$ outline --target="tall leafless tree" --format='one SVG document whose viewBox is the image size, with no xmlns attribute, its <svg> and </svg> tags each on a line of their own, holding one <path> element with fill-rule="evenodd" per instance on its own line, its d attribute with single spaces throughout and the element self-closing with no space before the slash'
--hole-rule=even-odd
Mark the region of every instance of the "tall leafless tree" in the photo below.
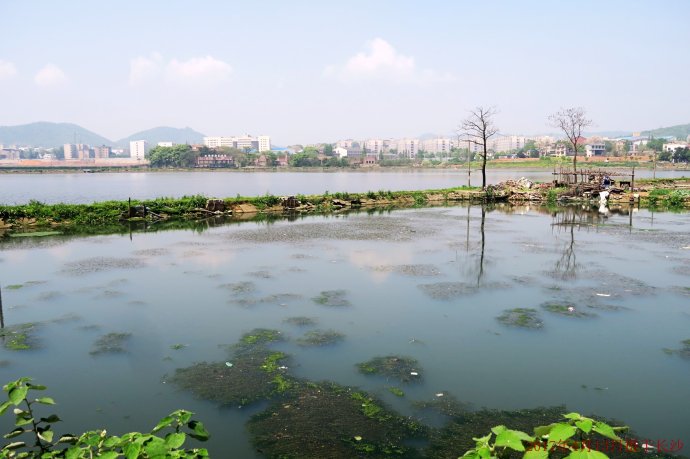
<svg viewBox="0 0 690 459">
<path fill-rule="evenodd" d="M 563 108 L 558 112 L 549 116 L 549 120 L 552 126 L 560 129 L 564 132 L 573 148 L 574 152 L 573 161 L 573 172 L 577 172 L 576 165 L 577 161 L 578 147 L 582 140 L 581 136 L 584 129 L 592 125 L 592 120 L 587 118 L 584 108 L 580 107 L 573 107 L 569 108 Z M 574 179 L 577 181 L 577 174 Z"/>
<path fill-rule="evenodd" d="M 486 189 L 486 166 L 487 160 L 488 140 L 493 136 L 498 133 L 499 129 L 495 126 L 493 118 L 497 111 L 496 107 L 490 107 L 486 108 L 481 106 L 469 111 L 469 115 L 462 123 L 459 130 L 461 134 L 467 136 L 471 143 L 482 147 L 482 188 Z"/>
</svg>

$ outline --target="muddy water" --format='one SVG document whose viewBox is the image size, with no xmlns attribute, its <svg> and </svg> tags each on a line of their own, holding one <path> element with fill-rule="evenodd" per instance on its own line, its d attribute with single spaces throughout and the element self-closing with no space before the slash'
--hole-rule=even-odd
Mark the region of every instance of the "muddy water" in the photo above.
<svg viewBox="0 0 690 459">
<path fill-rule="evenodd" d="M 1 382 L 27 375 L 48 386 L 68 432 L 107 425 L 110 432 L 150 429 L 160 417 L 177 408 L 192 409 L 214 435 L 209 446 L 216 457 L 258 457 L 244 428 L 250 416 L 266 407 L 261 403 L 239 408 L 198 399 L 169 383 L 174 370 L 199 362 L 223 362 L 229 359 L 225 345 L 235 343 L 243 333 L 258 327 L 279 329 L 288 340 L 274 347 L 293 356 L 289 369 L 295 376 L 359 386 L 377 395 L 404 414 L 414 414 L 411 402 L 432 400 L 438 392 L 448 393 L 475 407 L 513 409 L 566 404 L 568 409 L 622 420 L 648 438 L 690 440 L 690 411 L 684 407 L 690 396 L 690 360 L 661 350 L 682 348 L 681 341 L 690 338 L 690 238 L 688 213 L 616 213 L 605 216 L 572 208 L 555 212 L 529 207 L 451 207 L 344 216 L 310 217 L 296 222 L 256 223 L 215 227 L 203 232 L 177 231 L 69 239 L 54 238 L 0 245 L 0 276 L 6 326 L 35 322 L 28 341 L 31 350 L 13 351 L 0 346 Z M 386 355 L 406 355 L 418 361 L 419 380 L 405 385 L 358 372 L 355 364 Z M 513 308 L 533 308 L 539 327 L 499 322 L 496 318 Z M 316 329 L 345 335 L 331 344 L 303 346 L 305 333 Z M 396 397 L 387 390 L 392 385 L 403 387 L 406 397 Z"/>
</svg>

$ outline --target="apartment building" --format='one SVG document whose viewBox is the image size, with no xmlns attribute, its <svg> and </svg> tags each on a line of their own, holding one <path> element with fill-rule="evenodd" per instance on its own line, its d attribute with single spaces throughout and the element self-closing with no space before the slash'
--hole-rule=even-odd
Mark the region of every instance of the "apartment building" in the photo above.
<svg viewBox="0 0 690 459">
<path fill-rule="evenodd" d="M 135 141 L 130 141 L 130 158 L 135 159 L 139 161 L 141 160 L 145 160 L 145 156 L 147 151 L 148 146 L 148 142 L 144 140 L 139 140 Z"/>
</svg>

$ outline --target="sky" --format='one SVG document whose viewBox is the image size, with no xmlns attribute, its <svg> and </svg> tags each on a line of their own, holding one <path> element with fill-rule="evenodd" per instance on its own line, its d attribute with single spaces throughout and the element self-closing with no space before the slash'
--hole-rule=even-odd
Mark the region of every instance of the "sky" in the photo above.
<svg viewBox="0 0 690 459">
<path fill-rule="evenodd" d="M 547 117 L 563 107 L 584 106 L 597 131 L 635 131 L 690 122 L 690 0 L 637 0 L 407 1 L 403 0 L 293 1 L 187 1 L 161 0 L 104 2 L 68 0 L 0 0 L 0 125 L 15 125 L 38 121 L 73 122 L 114 140 L 157 126 L 191 127 L 207 135 L 270 135 L 274 144 L 329 142 L 345 139 L 416 137 L 424 133 L 452 134 L 474 106 L 497 107 L 496 123 L 502 134 L 533 134 L 553 131 Z"/>
</svg>

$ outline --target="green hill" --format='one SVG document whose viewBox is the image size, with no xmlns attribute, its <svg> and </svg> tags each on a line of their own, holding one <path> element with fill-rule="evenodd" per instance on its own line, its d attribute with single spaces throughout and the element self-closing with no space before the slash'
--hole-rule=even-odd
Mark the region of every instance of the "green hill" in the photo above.
<svg viewBox="0 0 690 459">
<path fill-rule="evenodd" d="M 76 137 L 76 142 L 92 145 L 111 145 L 112 141 L 80 126 L 75 124 L 69 123 L 37 122 L 23 125 L 11 126 L 0 126 L 0 144 L 7 145 L 25 145 L 41 147 L 56 147 L 68 143 L 74 143 Z"/>
<path fill-rule="evenodd" d="M 679 125 L 655 129 L 653 130 L 643 131 L 642 134 L 646 136 L 649 135 L 655 137 L 673 136 L 681 140 L 685 140 L 690 134 L 690 124 L 682 124 L 684 125 Z"/>
<path fill-rule="evenodd" d="M 169 141 L 180 144 L 189 143 L 189 144 L 202 143 L 204 134 L 187 127 L 183 128 L 161 127 L 157 127 L 151 129 L 139 132 L 117 141 L 116 145 L 127 148 L 131 140 L 146 140 L 151 146 L 155 146 L 158 142 Z"/>
</svg>

